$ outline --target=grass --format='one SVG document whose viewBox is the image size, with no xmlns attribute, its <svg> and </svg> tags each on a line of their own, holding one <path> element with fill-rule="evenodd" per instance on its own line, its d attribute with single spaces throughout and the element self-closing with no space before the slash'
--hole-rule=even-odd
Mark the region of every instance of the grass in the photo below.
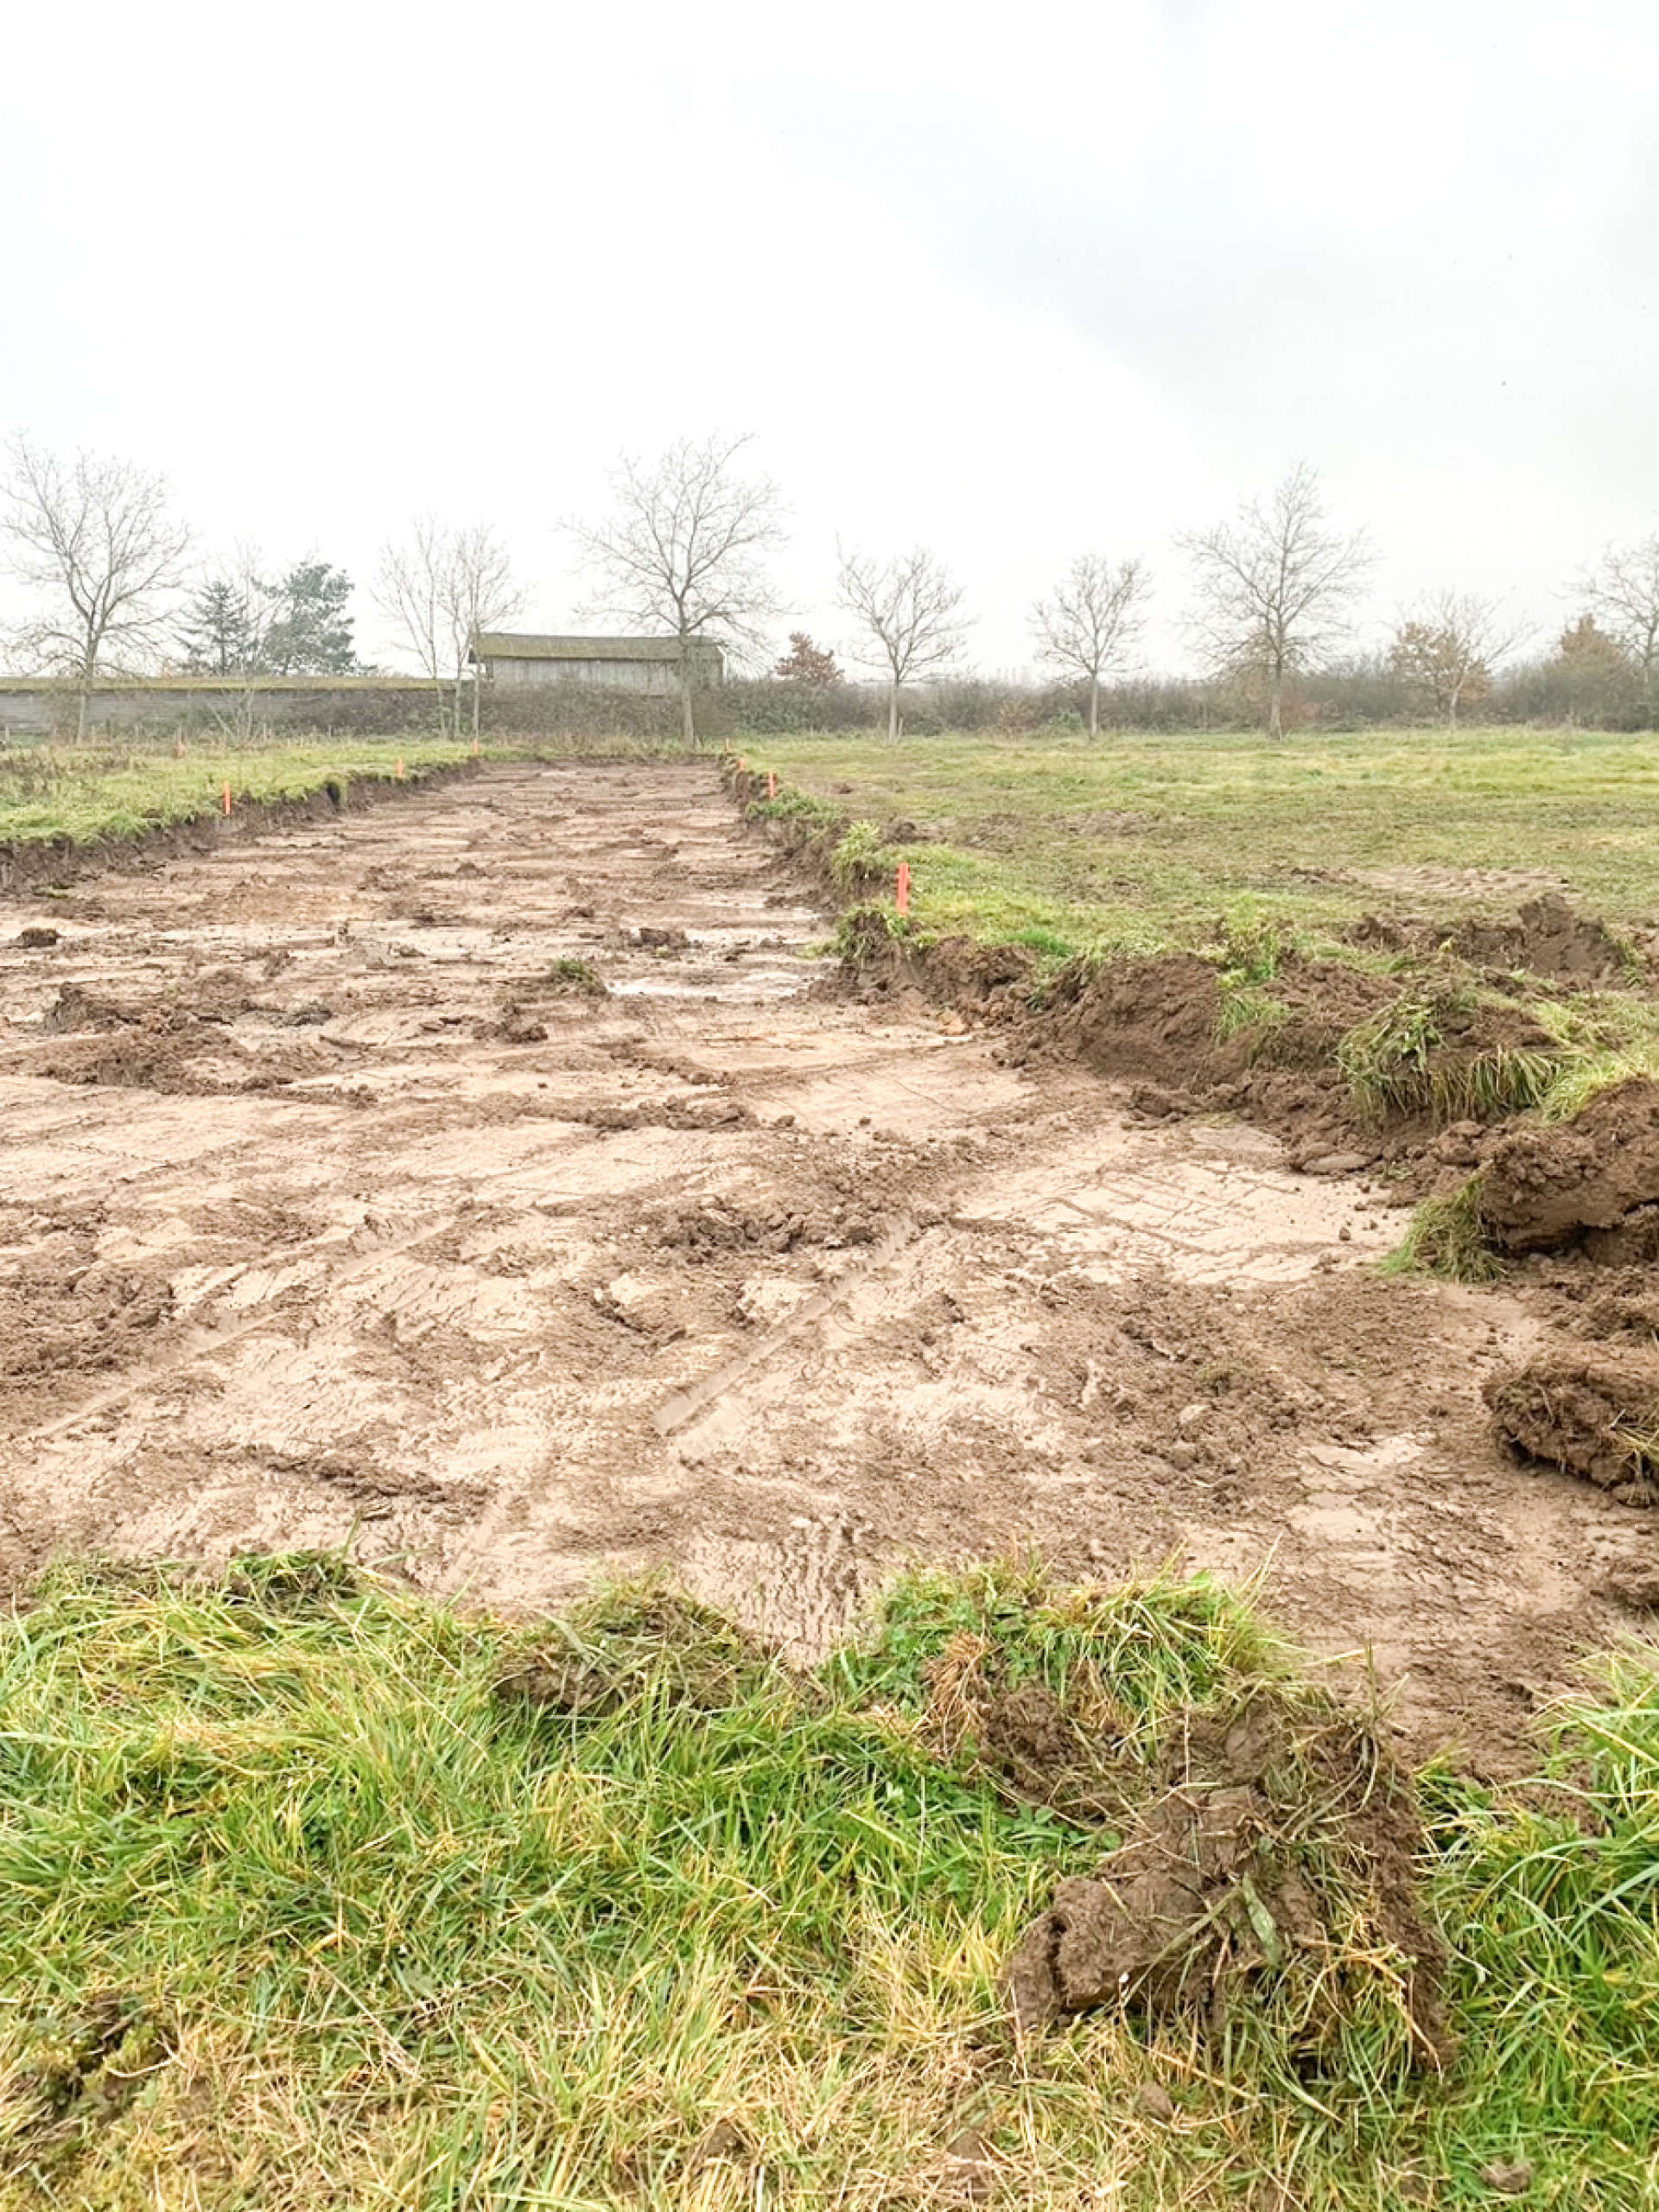
<svg viewBox="0 0 1659 2212">
<path fill-rule="evenodd" d="M 1659 752 L 1638 739 L 1600 733 L 1440 729 L 1294 738 L 1275 747 L 1257 735 L 1112 736 L 1100 741 L 954 737 L 886 745 L 868 736 L 753 740 L 749 765 L 775 771 L 805 798 L 880 823 L 909 818 L 928 832 L 928 842 L 893 849 L 912 865 L 912 912 L 919 930 L 1004 941 L 1039 931 L 1062 957 L 1090 950 L 1198 949 L 1214 941 L 1218 917 L 1269 913 L 1293 931 L 1338 933 L 1370 911 L 1511 912 L 1526 891 L 1500 886 L 1456 899 L 1400 871 L 1529 870 L 1561 878 L 1575 902 L 1615 925 L 1649 921 L 1659 903 Z"/>
<path fill-rule="evenodd" d="M 347 794 L 352 781 L 416 780 L 467 757 L 468 745 L 410 737 L 333 741 L 316 738 L 242 747 L 194 740 L 183 754 L 99 744 L 81 747 L 43 745 L 0 751 L 0 844 L 17 846 L 62 839 L 77 845 L 139 836 L 149 830 L 219 813 L 226 782 L 235 804 L 304 799 L 334 782 Z"/>
<path fill-rule="evenodd" d="M 1463 1282 L 1491 1282 L 1503 1274 L 1503 1262 L 1491 1244 L 1480 1203 L 1481 1176 L 1472 1175 L 1451 1193 L 1423 1198 L 1414 1209 L 1402 1242 L 1379 1263 L 1384 1273 L 1403 1274 L 1421 1274 Z"/>
<path fill-rule="evenodd" d="M 1659 1989 L 1659 1690 L 1648 1662 L 1621 1660 L 1596 1700 L 1562 1716 L 1553 1789 L 1497 1799 L 1435 1773 L 1423 1882 L 1450 1948 L 1452 2015 L 1463 2052 L 1446 2075 L 1404 2071 L 1367 2015 L 1311 2069 L 1270 2006 L 1252 2037 L 1201 2042 L 1190 2024 L 1154 2031 L 1109 2007 L 1021 2050 L 999 2026 L 998 1961 L 1062 1875 L 1093 1866 L 1109 1839 L 1008 1795 L 939 1724 L 947 1660 L 967 1642 L 1011 1680 L 1105 1701 L 1133 1764 L 1179 1715 L 1285 1692 L 1295 1665 L 1243 1600 L 1202 1579 L 1068 1594 L 1012 1566 L 900 1584 L 863 1640 L 807 1680 L 785 1673 L 718 1620 L 660 1592 L 613 1592 L 536 1634 L 426 1605 L 353 1575 L 337 1559 L 245 1561 L 215 1582 L 154 1570 L 62 1571 L 0 1637 L 0 2207 L 110 2212 L 641 2207 L 878 2207 L 971 2202 L 950 2151 L 968 2129 L 987 2146 L 996 2201 L 1050 2208 L 1282 2207 L 1339 2212 L 1491 2202 L 1480 2170 L 1500 2158 L 1531 2166 L 1530 2205 L 1628 2212 L 1659 2202 L 1659 2068 L 1649 2026 Z M 1333 1986 L 1378 1970 L 1357 1942 L 1328 1966 Z M 1139 2097 L 1150 2080 L 1172 2100 L 1160 2119 Z"/>
</svg>

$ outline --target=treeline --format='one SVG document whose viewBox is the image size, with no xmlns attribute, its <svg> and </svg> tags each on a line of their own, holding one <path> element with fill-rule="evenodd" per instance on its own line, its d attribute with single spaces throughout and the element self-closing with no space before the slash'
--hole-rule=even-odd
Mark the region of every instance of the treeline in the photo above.
<svg viewBox="0 0 1659 2212">
<path fill-rule="evenodd" d="M 1471 702 L 1465 718 L 1492 724 L 1567 726 L 1635 731 L 1652 727 L 1637 671 L 1623 662 L 1610 671 L 1558 646 L 1548 653 L 1510 666 Z M 911 689 L 905 696 L 903 727 L 916 737 L 956 731 L 1009 737 L 1087 734 L 1090 700 L 1086 682 L 1032 683 L 1012 677 L 939 678 Z M 734 680 L 697 701 L 698 728 L 709 739 L 860 730 L 885 734 L 890 709 L 887 686 L 844 679 L 816 683 L 775 677 Z M 1422 688 L 1378 652 L 1294 678 L 1283 695 L 1282 725 L 1287 734 L 1419 726 L 1435 716 Z M 682 712 L 677 697 L 560 686 L 486 696 L 482 715 L 488 729 L 554 734 L 666 737 L 678 734 Z M 1249 682 L 1147 677 L 1102 686 L 1099 702 L 1100 732 L 1196 734 L 1259 726 L 1265 717 L 1261 687 Z"/>
<path fill-rule="evenodd" d="M 772 571 L 785 532 L 779 487 L 747 469 L 746 438 L 683 439 L 651 462 L 620 462 L 607 516 L 568 525 L 594 584 L 594 613 L 678 647 L 675 714 L 681 735 L 820 728 L 1032 730 L 1049 727 L 1192 729 L 1260 722 L 1272 734 L 1464 717 L 1652 728 L 1659 706 L 1659 535 L 1606 549 L 1575 580 L 1578 614 L 1542 647 L 1496 598 L 1441 586 L 1400 612 L 1382 649 L 1357 653 L 1359 607 L 1376 557 L 1366 533 L 1332 524 L 1316 472 L 1304 463 L 1211 528 L 1179 534 L 1181 624 L 1200 676 L 1170 680 L 1147 672 L 1140 645 L 1158 579 L 1141 556 L 1078 551 L 1026 615 L 1039 681 L 997 683 L 961 673 L 974 626 L 961 584 L 928 547 L 877 556 L 837 545 L 835 598 L 848 630 L 831 651 L 798 630 L 768 678 L 699 695 L 703 649 L 716 643 L 743 668 L 766 666 L 786 613 Z M 237 677 L 368 672 L 356 653 L 346 573 L 311 557 L 269 577 L 255 556 L 197 566 L 189 531 L 171 514 L 164 481 L 124 462 L 83 454 L 67 461 L 16 438 L 0 487 L 0 556 L 36 599 L 11 643 L 34 664 L 74 677 L 83 732 L 99 675 L 177 671 Z M 528 711 L 550 730 L 593 705 L 542 686 L 521 706 L 497 699 L 485 715 L 473 641 L 521 613 L 527 594 L 493 530 L 425 517 L 383 547 L 370 592 L 406 654 L 434 683 L 441 722 L 459 733 L 465 714 L 500 728 Z M 608 727 L 658 726 L 659 706 L 606 692 Z M 849 683 L 836 652 L 871 680 Z"/>
</svg>

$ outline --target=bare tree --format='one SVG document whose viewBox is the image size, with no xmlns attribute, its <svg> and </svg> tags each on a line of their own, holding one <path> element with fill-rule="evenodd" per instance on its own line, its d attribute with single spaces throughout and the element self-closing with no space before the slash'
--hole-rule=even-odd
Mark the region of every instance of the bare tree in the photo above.
<svg viewBox="0 0 1659 2212">
<path fill-rule="evenodd" d="M 771 479 L 740 474 L 738 462 L 751 438 L 716 435 L 677 442 L 650 465 L 624 456 L 613 474 L 615 512 L 603 524 L 570 525 L 591 566 L 604 582 L 592 610 L 673 636 L 677 647 L 677 677 L 683 737 L 688 747 L 696 743 L 693 696 L 697 642 L 720 643 L 744 656 L 762 651 L 765 624 L 781 610 L 766 569 L 766 556 L 784 540 L 779 493 Z"/>
<path fill-rule="evenodd" d="M 1461 706 L 1475 704 L 1489 692 L 1493 668 L 1526 638 L 1526 626 L 1506 618 L 1500 601 L 1475 594 L 1443 590 L 1428 597 L 1401 621 L 1389 649 L 1389 662 L 1395 673 L 1421 687 L 1430 696 L 1435 711 L 1455 728 Z"/>
<path fill-rule="evenodd" d="M 888 742 L 896 743 L 900 729 L 900 694 L 903 684 L 929 670 L 947 664 L 959 652 L 966 629 L 959 612 L 963 593 L 930 552 L 920 547 L 882 563 L 856 553 L 841 553 L 837 595 L 840 605 L 856 620 L 870 641 L 852 657 L 885 673 L 888 685 Z"/>
<path fill-rule="evenodd" d="M 405 539 L 384 547 L 372 589 L 376 602 L 400 632 L 403 641 L 438 688 L 440 729 L 461 734 L 463 692 L 474 638 L 513 615 L 524 604 L 524 590 L 513 579 L 509 554 L 486 526 L 454 527 L 428 515 L 414 521 Z M 474 734 L 479 728 L 479 683 L 474 674 L 472 706 Z M 450 686 L 448 712 L 444 704 L 444 685 Z"/>
<path fill-rule="evenodd" d="M 1299 461 L 1266 499 L 1242 502 L 1236 520 L 1177 537 L 1195 568 L 1198 601 L 1187 626 L 1217 674 L 1255 674 L 1267 683 L 1268 734 L 1281 739 L 1284 687 L 1287 676 L 1318 659 L 1347 632 L 1349 607 L 1362 589 L 1374 557 L 1363 531 L 1342 536 L 1327 526 L 1318 472 Z"/>
<path fill-rule="evenodd" d="M 1090 688 L 1089 734 L 1091 741 L 1098 738 L 1100 689 L 1104 674 L 1121 665 L 1144 625 L 1142 607 L 1151 585 L 1142 563 L 1131 558 L 1114 565 L 1100 554 L 1080 555 L 1048 599 L 1035 603 L 1031 618 L 1040 660 L 1086 679 Z"/>
<path fill-rule="evenodd" d="M 18 632 L 23 649 L 76 677 L 79 686 L 78 736 L 87 734 L 92 691 L 100 667 L 110 655 L 141 662 L 163 643 L 170 601 L 181 584 L 191 533 L 168 512 L 166 481 L 118 460 L 81 453 L 67 463 L 17 436 L 11 442 L 0 528 L 12 547 L 11 566 L 22 582 L 48 595 L 41 612 Z"/>
<path fill-rule="evenodd" d="M 1659 533 L 1629 544 L 1609 546 L 1581 580 L 1581 588 L 1605 629 L 1624 651 L 1639 673 L 1645 727 L 1653 728 L 1659 683 Z"/>
</svg>

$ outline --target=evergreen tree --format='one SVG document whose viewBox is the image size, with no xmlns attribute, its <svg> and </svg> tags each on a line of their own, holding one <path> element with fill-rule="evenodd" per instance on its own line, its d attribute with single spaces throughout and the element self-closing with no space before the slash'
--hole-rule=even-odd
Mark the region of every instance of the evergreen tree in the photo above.
<svg viewBox="0 0 1659 2212">
<path fill-rule="evenodd" d="M 179 634 L 187 671 L 192 674 L 245 675 L 257 672 L 260 666 L 265 615 L 264 588 L 252 579 L 223 575 L 206 580 L 187 605 Z"/>
<path fill-rule="evenodd" d="M 342 675 L 360 672 L 361 665 L 355 652 L 353 619 L 346 609 L 352 588 L 350 576 L 326 562 L 309 560 L 295 564 L 272 589 L 273 610 L 264 633 L 260 658 L 263 672 L 281 675 L 302 674 Z"/>
</svg>

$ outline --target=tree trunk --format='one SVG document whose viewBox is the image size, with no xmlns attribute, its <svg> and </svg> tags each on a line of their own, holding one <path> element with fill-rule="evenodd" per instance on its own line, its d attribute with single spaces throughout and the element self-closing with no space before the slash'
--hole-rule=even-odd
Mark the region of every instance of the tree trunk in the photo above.
<svg viewBox="0 0 1659 2212">
<path fill-rule="evenodd" d="M 887 742 L 891 745 L 896 745 L 899 735 L 899 684 L 896 677 L 890 685 L 888 705 Z"/>
<path fill-rule="evenodd" d="M 95 658 L 90 651 L 83 657 L 78 706 L 77 742 L 85 743 L 88 734 L 92 690 L 95 673 Z"/>
<path fill-rule="evenodd" d="M 690 664 L 685 639 L 682 636 L 680 642 L 678 676 L 683 741 L 688 750 L 695 750 L 697 745 L 691 686 Z"/>
<path fill-rule="evenodd" d="M 1091 742 L 1097 741 L 1099 727 L 1098 715 L 1100 683 L 1098 674 L 1095 673 L 1091 679 L 1090 704 L 1089 736 Z"/>
<path fill-rule="evenodd" d="M 480 728 L 480 670 L 474 661 L 472 676 L 472 734 L 475 742 L 479 739 Z"/>
<path fill-rule="evenodd" d="M 1268 735 L 1273 741 L 1281 741 L 1283 736 L 1282 708 L 1283 668 L 1276 664 L 1270 669 L 1270 692 Z"/>
</svg>

